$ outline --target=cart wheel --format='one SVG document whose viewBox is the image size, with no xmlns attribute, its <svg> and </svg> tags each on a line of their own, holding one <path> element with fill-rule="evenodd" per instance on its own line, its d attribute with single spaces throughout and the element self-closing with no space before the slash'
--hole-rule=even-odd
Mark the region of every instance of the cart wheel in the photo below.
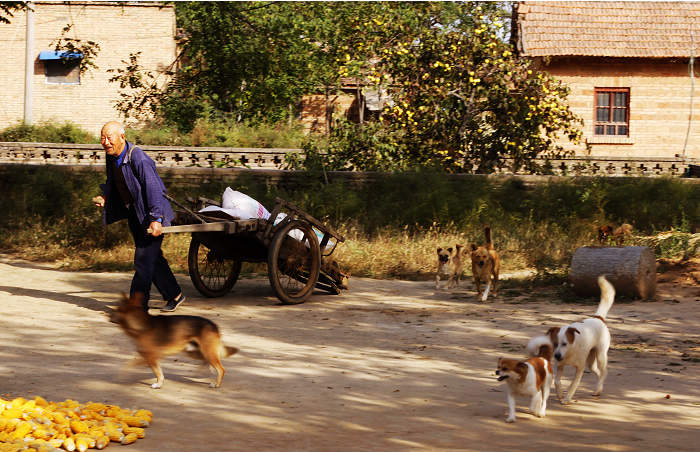
<svg viewBox="0 0 700 452">
<path fill-rule="evenodd" d="M 210 298 L 223 296 L 234 286 L 239 276 L 241 269 L 241 262 L 229 259 L 225 259 L 218 256 L 216 252 L 210 249 L 197 238 L 193 234 L 190 244 L 188 256 L 188 266 L 190 278 L 196 289 L 203 295 Z"/>
<path fill-rule="evenodd" d="M 286 304 L 294 304 L 303 303 L 311 294 L 319 277 L 321 257 L 318 239 L 312 228 L 305 222 L 295 219 L 276 232 L 269 247 L 268 254 L 268 274 L 271 286 L 279 299 Z"/>
</svg>

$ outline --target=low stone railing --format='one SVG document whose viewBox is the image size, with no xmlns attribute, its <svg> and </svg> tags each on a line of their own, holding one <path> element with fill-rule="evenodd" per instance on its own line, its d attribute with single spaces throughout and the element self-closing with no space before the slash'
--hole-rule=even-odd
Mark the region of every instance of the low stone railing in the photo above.
<svg viewBox="0 0 700 452">
<path fill-rule="evenodd" d="M 274 169 L 281 169 L 284 165 L 284 158 L 287 153 L 302 151 L 298 149 L 254 148 L 152 146 L 140 146 L 160 167 L 192 167 L 215 168 L 240 167 Z M 100 144 L 71 144 L 49 143 L 9 142 L 0 142 L 0 163 L 47 164 L 80 165 L 104 165 L 105 153 Z"/>
<path fill-rule="evenodd" d="M 299 149 L 206 147 L 141 146 L 155 161 L 158 166 L 173 168 L 240 168 L 263 169 L 284 169 L 285 154 L 303 152 Z M 697 159 L 666 158 L 660 157 L 572 157 L 549 160 L 552 175 L 575 176 L 684 176 L 691 164 L 696 165 L 700 163 Z M 74 144 L 11 142 L 0 142 L 0 163 L 84 165 L 104 165 L 104 152 L 100 144 Z M 503 174 L 514 174 L 505 168 L 496 172 Z M 516 174 L 526 174 L 524 171 Z"/>
</svg>

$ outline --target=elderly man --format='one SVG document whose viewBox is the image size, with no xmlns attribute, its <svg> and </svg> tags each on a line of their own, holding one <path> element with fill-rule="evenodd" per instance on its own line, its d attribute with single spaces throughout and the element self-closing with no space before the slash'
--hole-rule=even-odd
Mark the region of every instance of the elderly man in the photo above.
<svg viewBox="0 0 700 452">
<path fill-rule="evenodd" d="M 92 199 L 95 205 L 104 208 L 104 221 L 106 225 L 126 218 L 135 243 L 135 253 L 134 257 L 135 273 L 131 283 L 130 294 L 139 292 L 144 294 L 143 307 L 147 312 L 151 285 L 154 284 L 167 303 L 161 310 L 166 311 L 173 311 L 186 300 L 161 250 L 161 245 L 163 240 L 162 227 L 169 226 L 174 216 L 171 206 L 165 196 L 165 187 L 157 172 L 154 161 L 140 148 L 126 141 L 124 128 L 119 122 L 111 121 L 105 124 L 101 131 L 101 143 L 106 153 L 106 183 L 101 185 L 103 194 Z"/>
</svg>

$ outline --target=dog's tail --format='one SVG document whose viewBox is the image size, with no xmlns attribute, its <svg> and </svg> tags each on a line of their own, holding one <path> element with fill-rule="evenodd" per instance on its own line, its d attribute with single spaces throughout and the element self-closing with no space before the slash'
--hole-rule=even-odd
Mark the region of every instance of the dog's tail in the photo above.
<svg viewBox="0 0 700 452">
<path fill-rule="evenodd" d="M 486 226 L 484 230 L 485 236 L 485 244 L 487 249 L 491 249 L 494 247 L 493 246 L 491 238 L 491 231 L 490 227 Z"/>
<path fill-rule="evenodd" d="M 613 285 L 605 278 L 605 275 L 600 275 L 598 278 L 598 284 L 600 288 L 601 292 L 600 302 L 597 310 L 595 315 L 605 319 L 609 311 L 613 304 L 615 295 L 615 289 Z"/>
<path fill-rule="evenodd" d="M 551 359 L 554 349 L 550 336 L 543 335 L 534 337 L 528 342 L 527 347 L 527 352 L 530 357 L 541 357 L 551 361 Z"/>
<path fill-rule="evenodd" d="M 220 356 L 221 358 L 225 358 L 234 354 L 238 352 L 239 350 L 238 348 L 224 345 L 225 344 L 221 344 L 220 351 Z"/>
</svg>

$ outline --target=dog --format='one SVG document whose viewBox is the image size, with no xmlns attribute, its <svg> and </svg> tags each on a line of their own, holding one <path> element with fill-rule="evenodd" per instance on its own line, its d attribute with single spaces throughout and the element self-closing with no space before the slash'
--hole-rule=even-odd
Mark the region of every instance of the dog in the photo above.
<svg viewBox="0 0 700 452">
<path fill-rule="evenodd" d="M 551 347 L 553 351 L 553 361 L 556 370 L 555 381 L 555 388 L 558 399 L 565 405 L 571 402 L 578 387 L 586 366 L 598 377 L 597 385 L 593 396 L 600 396 L 607 374 L 608 351 L 611 343 L 611 336 L 606 323 L 606 317 L 613 304 L 615 295 L 615 287 L 602 275 L 597 278 L 601 293 L 599 305 L 594 315 L 580 322 L 575 322 L 563 327 L 554 327 L 549 329 L 545 336 L 538 336 L 530 340 L 527 346 L 528 353 L 532 356 L 539 355 L 543 346 Z M 576 373 L 564 399 L 561 387 L 561 376 L 566 365 L 576 367 Z"/>
<path fill-rule="evenodd" d="M 472 273 L 477 292 L 481 297 L 482 303 L 486 301 L 489 294 L 489 290 L 493 289 L 494 295 L 497 295 L 497 286 L 499 275 L 500 261 L 499 256 L 493 245 L 491 238 L 491 231 L 490 227 L 485 227 L 484 231 L 485 235 L 485 244 L 480 246 L 473 243 L 471 245 L 471 253 Z M 481 292 L 481 284 L 483 281 L 486 285 L 485 290 Z"/>
<path fill-rule="evenodd" d="M 151 315 L 142 308 L 143 294 L 135 294 L 130 297 L 123 295 L 121 302 L 109 315 L 109 320 L 119 325 L 128 336 L 135 342 L 137 350 L 144 362 L 150 366 L 156 377 L 156 382 L 150 386 L 155 389 L 162 388 L 164 377 L 159 362 L 162 357 L 183 351 L 193 358 L 207 362 L 217 373 L 216 380 L 209 385 L 214 388 L 220 388 L 225 371 L 220 360 L 236 353 L 239 349 L 222 344 L 219 329 L 215 323 L 202 317 L 186 315 Z"/>
<path fill-rule="evenodd" d="M 615 242 L 619 246 L 623 246 L 625 239 L 632 235 L 633 226 L 627 223 L 623 223 L 618 227 L 616 228 L 611 225 L 598 226 L 598 239 L 601 244 L 604 244 L 610 239 Z"/>
<path fill-rule="evenodd" d="M 605 244 L 612 233 L 613 231 L 613 226 L 609 225 L 603 225 L 598 227 L 598 240 L 600 244 Z"/>
<path fill-rule="evenodd" d="M 531 397 L 530 410 L 536 417 L 545 417 L 547 401 L 549 397 L 553 377 L 551 364 L 552 346 L 541 346 L 538 356 L 523 360 L 499 358 L 496 373 L 499 382 L 505 380 L 507 385 L 507 393 L 508 415 L 505 422 L 511 423 L 515 422 L 515 395 L 527 396 Z"/>
<path fill-rule="evenodd" d="M 438 258 L 436 276 L 436 289 L 440 289 L 440 277 L 441 275 L 447 278 L 446 286 L 448 289 L 458 286 L 460 281 L 461 275 L 463 271 L 463 262 L 462 258 L 463 252 L 463 245 L 457 244 L 456 243 L 454 251 L 452 247 L 444 249 L 442 248 L 437 248 L 437 254 Z"/>
</svg>

